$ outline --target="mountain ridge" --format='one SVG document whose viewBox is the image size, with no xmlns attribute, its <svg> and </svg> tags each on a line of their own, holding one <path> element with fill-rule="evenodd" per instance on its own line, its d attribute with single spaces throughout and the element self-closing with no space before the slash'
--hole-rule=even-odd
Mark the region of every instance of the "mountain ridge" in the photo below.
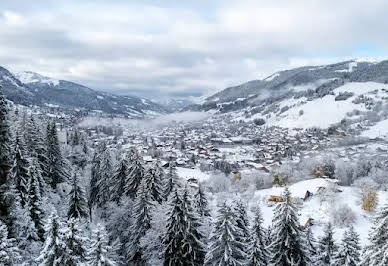
<svg viewBox="0 0 388 266">
<path fill-rule="evenodd" d="M 4 67 L 0 67 L 0 83 L 7 98 L 15 103 L 30 106 L 36 106 L 53 107 L 68 110 L 100 111 L 104 113 L 122 115 L 130 117 L 142 117 L 168 113 L 170 111 L 161 105 L 153 102 L 147 99 L 134 96 L 122 96 L 98 91 L 77 83 L 65 80 L 59 80 L 50 78 L 31 71 L 27 71 L 13 74 Z"/>
</svg>

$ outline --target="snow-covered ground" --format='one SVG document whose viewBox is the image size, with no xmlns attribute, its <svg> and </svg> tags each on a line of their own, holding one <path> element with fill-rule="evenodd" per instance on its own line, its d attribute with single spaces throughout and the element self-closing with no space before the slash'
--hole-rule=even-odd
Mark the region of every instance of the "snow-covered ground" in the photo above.
<svg viewBox="0 0 388 266">
<path fill-rule="evenodd" d="M 372 139 L 375 138 L 381 138 L 388 139 L 388 120 L 382 120 L 371 127 L 367 130 L 362 133 L 362 136 L 367 137 Z"/>
<path fill-rule="evenodd" d="M 367 243 L 368 233 L 372 225 L 374 213 L 369 213 L 361 209 L 361 195 L 359 189 L 354 187 L 349 187 L 337 186 L 342 192 L 335 193 L 335 196 L 331 199 L 324 201 L 323 202 L 317 192 L 319 187 L 327 187 L 331 181 L 326 179 L 317 178 L 313 179 L 302 181 L 292 185 L 289 188 L 294 198 L 303 198 L 307 190 L 313 193 L 312 198 L 302 203 L 299 220 L 302 225 L 310 218 L 314 218 L 314 224 L 312 228 L 313 232 L 319 237 L 322 233 L 325 223 L 330 222 L 331 213 L 334 209 L 339 207 L 340 205 L 345 204 L 351 208 L 355 215 L 354 226 L 356 230 L 360 235 L 361 243 Z M 271 224 L 273 214 L 273 210 L 276 204 L 270 205 L 268 203 L 268 199 L 270 195 L 281 195 L 284 189 L 281 187 L 272 187 L 274 188 L 260 190 L 256 191 L 250 204 L 254 204 L 260 201 L 264 219 L 264 224 L 267 226 Z M 378 207 L 380 207 L 387 203 L 388 196 L 388 192 L 379 192 L 379 203 Z M 335 227 L 336 239 L 340 239 L 345 228 L 341 228 Z"/>
</svg>

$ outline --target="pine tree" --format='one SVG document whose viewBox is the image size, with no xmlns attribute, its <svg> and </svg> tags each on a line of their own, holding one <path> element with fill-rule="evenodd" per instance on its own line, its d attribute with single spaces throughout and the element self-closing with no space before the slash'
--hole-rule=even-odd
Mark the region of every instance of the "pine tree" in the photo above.
<svg viewBox="0 0 388 266">
<path fill-rule="evenodd" d="M 237 225 L 235 214 L 229 206 L 225 203 L 219 208 L 215 227 L 210 239 L 210 244 L 205 259 L 205 265 L 210 266 L 233 266 L 246 265 L 245 259 L 248 255 L 243 251 L 247 248 L 246 244 L 238 241 L 243 234 L 242 230 Z"/>
<path fill-rule="evenodd" d="M 158 202 L 160 204 L 163 200 L 164 194 L 163 196 L 162 185 L 162 179 L 163 171 L 160 167 L 158 163 L 156 163 L 148 169 L 145 173 L 144 178 L 146 187 L 151 197 L 151 200 Z"/>
<path fill-rule="evenodd" d="M 317 264 L 322 265 L 330 265 L 332 264 L 334 255 L 337 250 L 337 247 L 334 241 L 333 236 L 333 231 L 331 223 L 328 223 L 325 228 L 323 237 L 320 239 L 319 244 L 319 255 Z"/>
<path fill-rule="evenodd" d="M 11 143 L 9 126 L 8 117 L 8 109 L 6 100 L 3 95 L 0 86 L 0 219 L 6 219 L 9 214 L 9 203 L 7 202 L 6 195 L 9 189 L 9 183 L 8 183 L 10 176 L 12 165 L 11 158 L 11 152 L 10 143 Z"/>
<path fill-rule="evenodd" d="M 67 226 L 62 229 L 63 238 L 66 249 L 64 253 L 64 265 L 69 266 L 77 266 L 82 264 L 86 262 L 87 258 L 87 242 L 88 240 L 84 237 L 79 225 L 79 220 L 73 219 L 75 218 L 70 218 L 67 222 Z"/>
<path fill-rule="evenodd" d="M 361 248 L 359 244 L 359 236 L 354 230 L 353 226 L 350 226 L 345 232 L 341 243 L 338 250 L 335 254 L 332 265 L 335 266 L 358 266 L 360 262 L 360 252 Z M 387 266 L 388 260 L 383 263 Z"/>
<path fill-rule="evenodd" d="M 20 265 L 19 263 L 21 260 L 20 251 L 18 247 L 16 245 L 16 241 L 12 238 L 8 238 L 8 229 L 6 225 L 2 222 L 0 220 L 0 265 L 9 266 L 16 265 Z"/>
<path fill-rule="evenodd" d="M 28 188 L 29 176 L 28 172 L 29 166 L 29 162 L 27 158 L 27 154 L 23 139 L 19 132 L 17 132 L 15 142 L 14 149 L 13 164 L 12 171 L 12 175 L 14 182 L 16 188 L 20 197 L 22 207 L 23 205 L 24 207 L 28 199 Z"/>
<path fill-rule="evenodd" d="M 100 177 L 99 173 L 100 169 L 101 160 L 100 155 L 102 151 L 102 146 L 100 146 L 96 152 L 95 152 L 92 160 L 91 175 L 90 183 L 90 187 L 89 202 L 88 200 L 90 211 L 97 202 L 98 188 L 98 184 Z M 105 148 L 106 150 L 106 145 Z"/>
<path fill-rule="evenodd" d="M 239 200 L 234 207 L 234 211 L 236 215 L 237 226 L 240 228 L 241 228 L 242 234 L 240 241 L 244 243 L 249 243 L 250 241 L 249 237 L 250 235 L 249 228 L 249 224 L 246 207 L 244 203 L 240 200 Z"/>
<path fill-rule="evenodd" d="M 388 256 L 387 251 L 386 253 L 387 248 L 388 230 L 388 205 L 385 205 L 379 212 L 376 217 L 373 224 L 372 228 L 369 234 L 369 240 L 370 244 L 365 248 L 364 254 L 362 260 L 362 265 L 384 265 L 383 263 L 387 260 Z"/>
<path fill-rule="evenodd" d="M 109 245 L 108 241 L 108 237 L 105 229 L 100 223 L 94 231 L 93 230 L 93 235 L 91 244 L 90 251 L 88 258 L 88 265 L 93 266 L 113 266 L 120 265 L 120 258 L 117 253 L 119 247 L 115 242 L 113 245 Z"/>
<path fill-rule="evenodd" d="M 131 233 L 130 238 L 125 247 L 127 255 L 127 259 L 136 265 L 144 265 L 145 261 L 144 259 L 143 252 L 140 246 L 140 240 L 146 233 L 151 227 L 151 219 L 150 212 L 153 205 L 150 199 L 149 191 L 147 191 L 147 187 L 143 181 L 139 188 L 135 203 L 134 210 L 134 222 L 130 229 Z"/>
<path fill-rule="evenodd" d="M 315 239 L 310 226 L 309 226 L 304 234 L 305 244 L 305 248 L 306 256 L 309 257 L 311 262 L 314 263 L 316 262 L 318 256 L 317 243 L 316 239 Z"/>
<path fill-rule="evenodd" d="M 26 124 L 26 129 L 24 139 L 31 157 L 37 159 L 39 166 L 41 174 L 47 184 L 49 180 L 47 179 L 49 170 L 48 170 L 47 147 L 45 142 L 45 138 L 42 133 L 43 132 L 39 127 L 36 122 L 33 116 L 31 115 Z"/>
<path fill-rule="evenodd" d="M 132 198 L 136 197 L 137 191 L 143 179 L 145 170 L 143 166 L 142 161 L 138 154 L 136 154 L 132 157 L 132 161 L 130 161 L 130 165 L 129 170 L 128 179 L 126 183 L 125 192 L 126 190 L 126 195 L 131 197 Z"/>
<path fill-rule="evenodd" d="M 111 180 L 112 168 L 111 158 L 110 151 L 104 143 L 95 154 L 93 159 L 92 168 L 92 176 L 90 182 L 91 187 L 90 191 L 89 204 L 90 209 L 95 205 L 102 206 L 109 201 L 110 197 L 110 190 L 112 179 Z"/>
<path fill-rule="evenodd" d="M 163 241 L 165 247 L 164 256 L 164 266 L 177 265 L 185 265 L 185 261 L 183 258 L 184 256 L 182 247 L 184 243 L 185 235 L 185 222 L 184 220 L 185 216 L 183 208 L 184 208 L 182 200 L 176 189 L 171 199 L 171 209 L 168 214 L 167 231 Z"/>
<path fill-rule="evenodd" d="M 78 219 L 83 218 L 87 218 L 88 216 L 88 207 L 85 196 L 85 192 L 84 190 L 79 183 L 79 180 L 76 173 L 74 173 L 72 181 L 72 188 L 69 194 L 70 199 L 69 200 L 69 207 L 68 212 L 67 214 L 69 219 L 71 218 Z"/>
<path fill-rule="evenodd" d="M 209 207 L 208 206 L 208 202 L 204 191 L 203 190 L 201 185 L 199 185 L 198 188 L 197 192 L 194 197 L 195 197 L 195 203 L 198 213 L 203 217 L 209 217 L 211 216 Z"/>
<path fill-rule="evenodd" d="M 59 143 L 57 130 L 55 120 L 51 124 L 49 123 L 47 127 L 47 151 L 46 155 L 47 159 L 47 179 L 52 188 L 55 189 L 58 183 L 64 182 L 68 180 L 68 175 L 66 169 L 66 164 L 62 155 Z"/>
<path fill-rule="evenodd" d="M 112 186 L 113 184 L 111 195 L 112 193 L 112 200 L 117 202 L 118 204 L 123 195 L 124 197 L 125 190 L 125 186 L 128 174 L 128 166 L 129 162 L 128 162 L 127 158 L 123 157 L 116 167 L 115 173 L 114 174 L 112 178 Z"/>
<path fill-rule="evenodd" d="M 184 248 L 184 252 L 188 265 L 202 265 L 204 261 L 206 252 L 205 251 L 205 246 L 203 242 L 204 238 L 205 238 L 200 229 L 202 226 L 201 219 L 195 211 L 192 205 L 193 200 L 192 200 L 187 188 L 187 186 L 184 191 L 182 199 L 184 207 L 186 218 L 185 217 L 186 225 L 186 232 Z"/>
<path fill-rule="evenodd" d="M 268 265 L 269 254 L 265 242 L 265 235 L 266 233 L 262 226 L 263 220 L 261 210 L 259 206 L 257 206 L 254 218 L 254 222 L 251 229 L 251 233 L 252 239 L 249 247 L 248 258 L 248 266 L 264 266 Z"/>
<path fill-rule="evenodd" d="M 42 241 L 44 238 L 44 229 L 43 224 L 44 212 L 42 206 L 42 202 L 40 184 L 41 179 L 40 172 L 37 166 L 33 162 L 29 170 L 30 181 L 28 191 L 28 200 L 27 204 L 30 215 L 35 225 L 39 237 Z"/>
<path fill-rule="evenodd" d="M 164 191 L 165 199 L 168 199 L 170 193 L 176 189 L 180 189 L 181 187 L 181 185 L 179 181 L 178 175 L 177 175 L 175 166 L 173 162 L 170 162 L 169 165 L 168 171 L 166 175 L 166 182 Z"/>
<path fill-rule="evenodd" d="M 105 149 L 101 156 L 101 162 L 99 170 L 99 178 L 97 186 L 98 186 L 97 202 L 100 207 L 110 200 L 111 194 L 110 196 L 110 191 L 111 185 L 113 168 L 109 149 Z"/>
<path fill-rule="evenodd" d="M 273 232 L 273 239 L 271 245 L 271 257 L 270 264 L 276 266 L 285 266 L 290 265 L 297 266 L 303 266 L 307 264 L 307 259 L 304 252 L 302 237 L 302 234 L 297 216 L 297 208 L 292 201 L 291 194 L 287 187 L 282 195 L 285 201 L 277 205 L 274 211 L 273 224 L 274 225 Z"/>
<path fill-rule="evenodd" d="M 49 219 L 46 229 L 45 240 L 44 245 L 37 260 L 40 266 L 47 266 L 66 265 L 65 262 L 66 252 L 66 248 L 61 231 L 61 224 L 59 218 L 56 214 L 52 214 Z"/>
</svg>

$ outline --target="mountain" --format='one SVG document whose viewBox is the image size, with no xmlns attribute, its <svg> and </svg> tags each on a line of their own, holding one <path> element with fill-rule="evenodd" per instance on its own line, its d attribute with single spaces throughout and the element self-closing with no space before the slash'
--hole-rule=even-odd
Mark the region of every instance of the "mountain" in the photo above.
<svg viewBox="0 0 388 266">
<path fill-rule="evenodd" d="M 190 110 L 209 111 L 220 114 L 229 113 L 236 119 L 247 120 L 262 119 L 266 121 L 268 125 L 279 125 L 287 127 L 307 127 L 314 126 L 327 127 L 332 124 L 337 123 L 348 116 L 354 109 L 362 112 L 373 111 L 373 107 L 386 102 L 386 92 L 388 80 L 388 61 L 377 62 L 357 59 L 328 65 L 316 66 L 308 66 L 277 72 L 262 80 L 255 80 L 236 86 L 227 88 L 207 98 L 202 104 L 190 106 Z"/>
<path fill-rule="evenodd" d="M 173 112 L 178 112 L 189 106 L 194 104 L 194 102 L 192 100 L 183 98 L 169 98 L 167 99 L 155 100 L 155 102 L 165 107 L 168 111 Z"/>
<path fill-rule="evenodd" d="M 93 110 L 111 114 L 119 114 L 131 117 L 140 117 L 168 112 L 166 108 L 147 99 L 131 96 L 120 96 L 94 90 L 85 86 L 72 82 L 64 80 L 58 80 L 43 76 L 37 73 L 31 72 L 24 72 L 13 74 L 5 68 L 0 67 L 0 83 L 6 96 L 12 101 L 18 104 L 61 108 L 67 110 Z"/>
</svg>

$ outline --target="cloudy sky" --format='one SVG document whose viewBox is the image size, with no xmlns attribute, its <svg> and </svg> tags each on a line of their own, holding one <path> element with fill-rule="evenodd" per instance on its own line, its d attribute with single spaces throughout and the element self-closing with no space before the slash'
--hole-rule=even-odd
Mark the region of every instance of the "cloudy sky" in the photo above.
<svg viewBox="0 0 388 266">
<path fill-rule="evenodd" d="M 350 0 L 260 1 L 196 0 L 184 1 L 118 0 L 112 1 L 92 0 L 40 1 L 0 0 L 0 65 L 15 71 L 29 70 L 60 79 L 67 79 L 98 89 L 145 96 L 152 98 L 208 95 L 231 85 L 237 85 L 248 80 L 264 78 L 275 71 L 305 65 L 315 65 L 362 57 L 381 59 L 387 58 L 388 44 L 388 0 L 370 0 L 366 1 Z"/>
</svg>

